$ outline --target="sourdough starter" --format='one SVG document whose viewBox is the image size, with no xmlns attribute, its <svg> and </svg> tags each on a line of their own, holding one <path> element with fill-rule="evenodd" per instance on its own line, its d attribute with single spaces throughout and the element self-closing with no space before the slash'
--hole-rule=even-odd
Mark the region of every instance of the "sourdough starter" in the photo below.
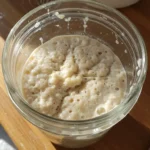
<svg viewBox="0 0 150 150">
<path fill-rule="evenodd" d="M 108 112 L 121 103 L 125 95 L 126 91 L 126 85 L 127 80 L 126 73 L 121 62 L 117 56 L 113 52 L 110 47 L 106 46 L 101 42 L 95 39 L 90 38 L 86 36 L 76 35 L 66 35 L 62 36 L 58 36 L 53 38 L 36 49 L 32 53 L 28 59 L 24 67 L 22 75 L 22 91 L 25 99 L 31 107 L 40 112 L 47 115 L 66 120 L 81 120 L 93 118 L 101 115 Z"/>
</svg>

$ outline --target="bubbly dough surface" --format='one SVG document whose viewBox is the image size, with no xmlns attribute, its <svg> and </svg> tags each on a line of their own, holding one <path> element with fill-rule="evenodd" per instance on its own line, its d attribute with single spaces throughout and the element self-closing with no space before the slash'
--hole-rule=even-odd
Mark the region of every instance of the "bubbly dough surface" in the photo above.
<svg viewBox="0 0 150 150">
<path fill-rule="evenodd" d="M 65 35 L 59 36 L 53 38 L 36 49 L 33 52 L 28 59 L 24 67 L 22 75 L 22 91 L 25 98 L 31 107 L 44 114 L 58 118 L 66 120 L 81 120 L 93 118 L 99 116 L 104 113 L 108 112 L 121 103 L 124 97 L 126 90 L 126 85 L 127 80 L 126 73 L 118 57 L 114 54 L 110 48 L 97 40 L 90 38 L 86 36 L 76 35 Z"/>
</svg>

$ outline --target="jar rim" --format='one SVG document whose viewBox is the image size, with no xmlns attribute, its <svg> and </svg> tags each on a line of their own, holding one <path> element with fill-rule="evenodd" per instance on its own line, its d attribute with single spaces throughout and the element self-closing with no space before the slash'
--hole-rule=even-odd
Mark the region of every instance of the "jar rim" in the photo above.
<svg viewBox="0 0 150 150">
<path fill-rule="evenodd" d="M 127 97 L 125 101 L 109 112 L 97 117 L 91 119 L 85 120 L 63 120 L 56 118 L 48 116 L 47 116 L 36 111 L 30 107 L 26 105 L 32 112 L 41 117 L 49 121 L 66 124 L 78 124 L 76 125 L 90 124 L 94 122 L 104 121 L 110 117 L 115 115 L 119 110 L 118 106 L 122 107 L 121 106 L 125 105 L 126 101 L 131 99 L 138 89 L 143 83 L 145 79 L 147 70 L 147 56 L 146 47 L 143 39 L 139 32 L 135 26 L 130 20 L 117 10 L 103 4 L 95 1 L 85 0 L 62 0 L 60 1 L 55 1 L 44 4 L 34 9 L 29 12 L 19 20 L 16 24 L 11 30 L 6 40 L 3 51 L 2 60 L 2 67 L 4 78 L 9 92 L 9 85 L 8 80 L 9 82 L 9 78 L 5 65 L 6 55 L 8 50 L 8 46 L 16 31 L 22 23 L 26 20 L 32 15 L 36 13 L 40 10 L 44 9 L 49 6 L 54 5 L 61 3 L 73 2 L 84 3 L 88 3 L 93 5 L 94 6 L 98 7 L 102 7 L 109 11 L 114 13 L 125 21 L 131 28 L 134 32 L 137 37 L 140 47 L 141 51 L 143 55 L 142 62 L 141 73 L 136 84 L 135 88 L 131 90 Z M 15 105 L 16 105 L 14 101 L 12 100 Z"/>
</svg>

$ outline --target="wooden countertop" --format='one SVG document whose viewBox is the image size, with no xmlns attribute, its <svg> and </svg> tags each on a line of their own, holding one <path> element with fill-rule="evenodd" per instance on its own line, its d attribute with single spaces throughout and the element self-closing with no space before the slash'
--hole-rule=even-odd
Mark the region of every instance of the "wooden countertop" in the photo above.
<svg viewBox="0 0 150 150">
<path fill-rule="evenodd" d="M 149 92 L 150 86 L 150 67 L 149 65 L 146 81 L 141 95 L 138 102 L 128 116 L 122 121 L 113 128 L 102 140 L 95 144 L 87 148 L 83 148 L 82 150 L 143 150 L 147 150 L 150 146 L 150 90 Z M 12 139 L 18 149 L 23 150 L 67 150 L 66 148 L 62 148 L 58 146 L 52 145 L 47 137 L 41 133 L 42 132 L 25 120 L 23 118 L 16 110 L 10 101 L 7 95 L 4 85 L 2 73 L 0 68 L 0 124 L 4 127 L 6 131 Z M 1 56 L 3 46 L 6 38 L 10 30 L 17 21 L 26 13 L 30 10 L 37 6 L 36 1 L 38 0 L 0 0 L 0 54 Z M 145 41 L 147 48 L 148 56 L 150 56 L 150 0 L 142 0 L 138 3 L 128 8 L 120 9 L 120 11 L 130 19 L 137 27 L 141 33 Z"/>
</svg>

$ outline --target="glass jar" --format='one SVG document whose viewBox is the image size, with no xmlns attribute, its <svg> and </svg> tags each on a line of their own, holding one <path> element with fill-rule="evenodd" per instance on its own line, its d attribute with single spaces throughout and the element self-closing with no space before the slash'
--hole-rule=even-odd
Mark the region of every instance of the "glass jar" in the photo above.
<svg viewBox="0 0 150 150">
<path fill-rule="evenodd" d="M 9 95 L 11 100 L 17 109 L 22 115 L 26 119 L 43 131 L 46 135 L 50 137 L 50 141 L 63 146 L 74 148 L 83 147 L 92 144 L 98 140 L 112 127 L 126 116 L 135 104 L 137 101 L 142 89 L 143 83 L 145 79 L 147 67 L 147 57 L 145 45 L 141 36 L 134 25 L 124 16 L 116 10 L 97 2 L 86 0 L 64 0 L 60 1 L 56 1 L 45 4 L 38 7 L 28 13 L 15 25 L 8 36 L 4 47 L 2 63 L 3 72 Z M 89 120 L 75 121 L 67 121 L 58 119 L 41 114 L 30 107 L 25 101 L 21 93 L 21 86 L 20 84 L 22 69 L 26 61 L 34 49 L 55 36 L 72 34 L 85 35 L 99 40 L 110 46 L 114 52 L 120 59 L 127 73 L 127 93 L 121 104 L 108 113 L 102 115 L 98 117 Z"/>
</svg>

